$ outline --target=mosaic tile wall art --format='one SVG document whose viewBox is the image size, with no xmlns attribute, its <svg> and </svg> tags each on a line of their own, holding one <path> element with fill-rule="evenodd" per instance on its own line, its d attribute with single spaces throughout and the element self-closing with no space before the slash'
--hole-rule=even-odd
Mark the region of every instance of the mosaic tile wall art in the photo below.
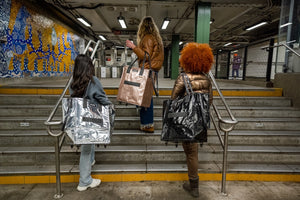
<svg viewBox="0 0 300 200">
<path fill-rule="evenodd" d="M 0 34 L 0 78 L 9 77 L 9 78 L 20 77 L 38 77 L 61 76 L 67 76 L 71 73 L 75 58 L 79 52 L 79 45 L 84 40 L 63 26 L 48 18 L 44 15 L 25 5 L 22 1 L 14 0 L 3 0 L 0 4 L 0 19 L 1 23 Z"/>
</svg>

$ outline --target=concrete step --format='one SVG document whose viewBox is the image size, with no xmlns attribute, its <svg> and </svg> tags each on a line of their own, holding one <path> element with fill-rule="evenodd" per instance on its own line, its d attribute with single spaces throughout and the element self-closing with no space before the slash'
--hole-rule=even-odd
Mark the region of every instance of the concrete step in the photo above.
<svg viewBox="0 0 300 200">
<path fill-rule="evenodd" d="M 231 111 L 235 117 L 262 117 L 260 116 L 269 117 L 296 117 L 300 118 L 300 109 L 295 108 L 291 107 L 256 107 L 250 106 L 252 107 L 244 106 L 230 106 Z M 49 116 L 54 106 L 46 105 L 0 105 L 0 117 L 15 117 L 20 116 L 18 117 L 32 116 L 30 117 L 39 116 Z M 139 112 L 136 106 L 132 105 L 115 105 L 116 113 L 116 117 L 123 117 L 127 116 L 130 117 L 135 116 L 139 116 Z M 156 105 L 158 106 L 154 106 L 154 117 L 161 117 L 163 111 L 162 106 Z M 224 106 L 218 106 L 219 109 L 222 116 L 229 116 Z M 55 116 L 61 116 L 61 106 L 57 111 Z"/>
<path fill-rule="evenodd" d="M 144 172 L 142 173 L 151 172 L 165 172 L 170 173 L 174 172 L 179 173 L 187 173 L 187 167 L 185 162 L 171 162 L 157 163 L 153 162 L 131 163 L 104 163 L 100 161 L 96 161 L 96 164 L 92 168 L 92 173 L 98 173 L 96 174 L 107 173 L 123 173 Z M 247 173 L 251 172 L 258 173 L 300 173 L 300 164 L 265 164 L 263 163 L 257 164 L 251 163 L 237 164 L 232 163 L 228 165 L 228 173 Z M 51 174 L 55 174 L 55 165 L 34 165 L 32 166 L 0 166 L 0 175 L 16 175 L 31 174 L 36 175 Z M 213 163 L 199 162 L 198 167 L 198 173 L 221 173 L 222 165 L 221 163 Z M 61 174 L 79 173 L 79 168 L 78 163 L 73 165 L 61 165 Z"/>
<path fill-rule="evenodd" d="M 239 96 L 232 96 L 231 90 L 225 90 L 225 98 L 233 113 L 239 122 L 229 136 L 228 161 L 228 173 L 299 173 L 300 165 L 300 110 L 291 107 L 291 99 L 283 97 Z M 57 100 L 60 95 L 0 95 L 0 175 L 29 174 L 37 175 L 48 174 L 55 174 L 54 138 L 46 133 L 44 123 Z M 174 143 L 168 143 L 167 147 L 164 142 L 160 141 L 160 136 L 162 124 L 161 114 L 163 101 L 171 97 L 167 95 L 154 98 L 155 134 L 146 134 L 138 131 L 140 122 L 135 106 L 118 102 L 114 93 L 108 93 L 110 99 L 115 105 L 117 112 L 114 132 L 112 138 L 112 143 L 105 148 L 101 145 L 96 148 L 96 164 L 93 168 L 93 173 L 126 173 L 135 172 L 139 173 L 152 172 L 181 172 L 186 173 L 186 158 L 180 143 L 177 148 Z M 199 151 L 199 172 L 206 173 L 221 173 L 223 152 L 212 124 L 208 134 L 208 140 Z M 71 148 L 71 141 L 67 138 L 61 151 L 62 173 L 79 173 L 78 167 L 80 151 L 76 146 Z M 225 110 L 218 96 L 214 96 L 214 102 L 219 108 L 222 115 L 226 118 Z M 54 121 L 59 121 L 61 109 L 59 109 Z M 55 128 L 60 130 L 60 125 Z M 271 92 L 266 90 L 261 92 Z"/>
<path fill-rule="evenodd" d="M 285 107 L 291 106 L 291 99 L 286 97 L 242 97 L 226 96 L 225 98 L 228 105 L 231 106 L 249 106 L 260 107 L 258 106 L 266 107 L 270 106 Z M 0 105 L 47 105 L 54 106 L 59 98 L 59 95 L 10 95 L 0 94 Z M 158 97 L 153 97 L 154 105 L 162 105 L 163 101 L 170 98 L 170 96 L 160 96 Z M 119 104 L 126 105 L 116 100 L 116 95 L 108 95 L 109 98 L 115 106 Z M 221 102 L 220 97 L 214 95 L 214 101 L 215 105 L 223 105 Z"/>
<path fill-rule="evenodd" d="M 235 129 L 239 130 L 300 130 L 300 125 L 299 127 L 300 122 L 300 118 L 245 118 L 237 117 L 238 123 L 235 127 Z"/>
<path fill-rule="evenodd" d="M 105 148 L 104 146 L 99 146 L 96 150 L 96 160 L 103 162 L 144 162 L 185 162 L 186 158 L 181 145 L 176 146 L 171 144 L 169 145 L 123 145 L 121 146 L 109 145 Z M 231 145 L 228 149 L 228 162 L 241 164 L 245 162 L 262 163 L 279 163 L 277 162 L 288 164 L 300 164 L 300 146 L 244 146 Z M 20 165 L 53 165 L 55 162 L 54 151 L 54 147 L 0 147 L 1 156 L 0 157 L 1 166 Z M 199 159 L 203 162 L 222 162 L 222 151 L 220 145 L 203 145 L 203 147 L 199 148 Z M 67 146 L 63 147 L 60 155 L 62 164 L 71 164 L 78 163 L 80 149 L 73 147 L 73 148 Z"/>
<path fill-rule="evenodd" d="M 231 132 L 230 131 L 229 142 L 230 145 L 279 145 L 300 145 L 300 131 L 258 131 L 254 130 L 250 131 L 239 130 L 235 130 Z M 8 130 L 4 131 L 0 131 L 0 147 L 27 146 L 53 146 L 55 141 L 53 137 L 47 134 L 45 130 L 20 130 L 16 131 L 12 130 Z M 144 133 L 138 130 L 114 130 L 111 140 L 111 145 L 124 145 L 122 144 L 131 145 L 145 144 L 149 145 L 160 144 L 165 144 L 161 140 L 161 130 L 157 130 L 152 134 Z M 208 130 L 208 144 L 214 144 L 216 145 L 220 144 L 218 137 L 215 130 Z M 71 145 L 72 143 L 67 136 L 64 146 Z"/>
<path fill-rule="evenodd" d="M 235 129 L 240 130 L 300 130 L 300 125 L 299 127 L 300 118 L 242 118 L 240 117 L 236 119 L 240 122 L 235 126 Z M 1 130 L 36 130 L 45 127 L 44 123 L 47 117 L 28 117 L 24 118 L 20 117 L 0 117 L 0 124 Z M 140 125 L 140 117 L 115 117 L 115 123 L 114 130 L 126 130 L 139 129 Z M 162 117 L 154 117 L 154 125 L 155 129 L 162 129 Z M 54 118 L 53 121 L 59 121 L 61 118 Z M 62 126 L 56 126 L 56 129 L 60 129 Z M 211 129 L 213 129 L 213 125 L 211 123 Z"/>
</svg>

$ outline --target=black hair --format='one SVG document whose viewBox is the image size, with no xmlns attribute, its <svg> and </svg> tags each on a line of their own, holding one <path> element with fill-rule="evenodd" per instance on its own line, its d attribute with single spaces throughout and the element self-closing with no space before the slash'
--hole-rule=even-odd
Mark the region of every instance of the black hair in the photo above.
<svg viewBox="0 0 300 200">
<path fill-rule="evenodd" d="M 87 55 L 81 54 L 80 54 L 76 57 L 75 61 L 73 75 L 73 80 L 71 84 L 71 88 L 73 91 L 72 97 L 83 97 L 83 96 L 88 85 L 90 80 L 93 82 L 94 71 L 94 66 L 91 59 Z"/>
</svg>

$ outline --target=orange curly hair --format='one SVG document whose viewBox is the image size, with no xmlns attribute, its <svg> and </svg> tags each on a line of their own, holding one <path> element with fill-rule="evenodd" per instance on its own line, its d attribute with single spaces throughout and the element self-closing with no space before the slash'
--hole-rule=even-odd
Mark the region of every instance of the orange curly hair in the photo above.
<svg viewBox="0 0 300 200">
<path fill-rule="evenodd" d="M 208 44 L 201 44 L 193 42 L 189 43 L 182 49 L 181 54 L 179 61 L 181 66 L 184 70 L 185 72 L 198 73 L 205 72 L 203 73 L 208 73 L 211 68 L 213 61 L 213 54 L 211 49 Z"/>
</svg>

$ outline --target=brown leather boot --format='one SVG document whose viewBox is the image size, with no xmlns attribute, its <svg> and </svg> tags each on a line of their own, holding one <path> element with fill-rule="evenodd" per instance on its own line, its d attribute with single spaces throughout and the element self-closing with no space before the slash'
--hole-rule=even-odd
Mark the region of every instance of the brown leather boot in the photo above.
<svg viewBox="0 0 300 200">
<path fill-rule="evenodd" d="M 183 188 L 188 192 L 189 192 L 190 195 L 194 197 L 199 197 L 199 188 L 198 190 L 199 184 L 199 178 L 195 178 L 197 179 L 191 179 L 190 178 L 189 183 L 185 183 L 183 184 Z"/>
<path fill-rule="evenodd" d="M 154 127 L 143 127 L 145 128 L 140 128 L 140 130 L 146 133 L 154 133 Z"/>
</svg>

